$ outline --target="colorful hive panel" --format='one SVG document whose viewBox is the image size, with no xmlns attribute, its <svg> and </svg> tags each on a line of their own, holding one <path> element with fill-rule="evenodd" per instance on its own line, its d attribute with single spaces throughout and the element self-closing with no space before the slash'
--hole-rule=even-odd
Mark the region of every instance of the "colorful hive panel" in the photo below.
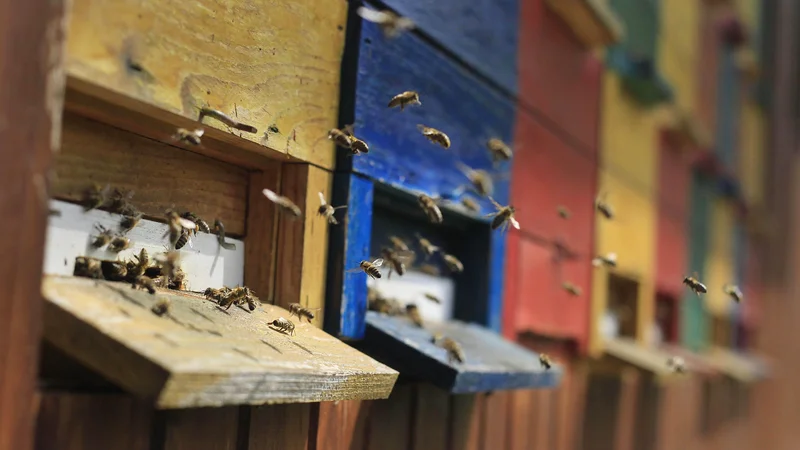
<svg viewBox="0 0 800 450">
<path fill-rule="evenodd" d="M 703 63 L 697 65 L 696 73 L 697 85 L 697 110 L 699 118 L 705 127 L 710 130 L 716 130 L 717 92 L 717 68 L 719 57 L 719 35 L 714 22 L 714 15 L 709 4 L 705 2 L 697 2 L 700 8 L 699 33 L 700 44 L 699 59 Z"/>
<path fill-rule="evenodd" d="M 745 102 L 741 111 L 740 144 L 740 151 L 738 161 L 738 172 L 745 202 L 749 205 L 763 205 L 763 154 L 765 145 L 764 128 L 764 117 L 759 107 L 751 102 Z"/>
<path fill-rule="evenodd" d="M 699 2 L 666 2 L 660 1 L 659 66 L 665 77 L 675 90 L 675 99 L 678 106 L 687 111 L 694 111 L 696 107 L 698 52 L 699 15 Z"/>
<path fill-rule="evenodd" d="M 671 146 L 666 139 L 662 139 L 659 166 L 658 230 L 657 259 L 656 265 L 657 287 L 658 291 L 680 297 L 683 288 L 682 279 L 686 275 L 687 251 L 688 242 L 687 229 L 690 171 L 687 155 L 678 149 Z"/>
<path fill-rule="evenodd" d="M 716 198 L 712 205 L 710 225 L 711 229 L 710 236 L 710 248 L 706 262 L 705 276 L 703 280 L 708 289 L 708 294 L 704 296 L 707 308 L 713 315 L 726 315 L 730 313 L 730 298 L 724 294 L 722 287 L 727 283 L 731 283 L 734 277 L 734 254 L 733 249 L 734 239 L 733 226 L 734 222 L 733 213 L 733 206 L 726 199 Z"/>
<path fill-rule="evenodd" d="M 691 274 L 696 273 L 699 280 L 705 280 L 706 261 L 710 248 L 710 231 L 711 210 L 714 194 L 714 182 L 694 172 L 692 177 L 690 197 L 688 264 L 687 272 Z M 684 289 L 682 313 L 682 324 L 681 333 L 683 344 L 695 351 L 701 350 L 707 345 L 708 333 L 708 320 L 703 299 L 688 289 Z"/>
<path fill-rule="evenodd" d="M 718 73 L 719 74 L 717 102 L 716 151 L 721 161 L 727 169 L 735 169 L 738 149 L 740 102 L 740 73 L 735 61 L 735 50 L 728 46 L 724 46 L 720 53 Z"/>
</svg>

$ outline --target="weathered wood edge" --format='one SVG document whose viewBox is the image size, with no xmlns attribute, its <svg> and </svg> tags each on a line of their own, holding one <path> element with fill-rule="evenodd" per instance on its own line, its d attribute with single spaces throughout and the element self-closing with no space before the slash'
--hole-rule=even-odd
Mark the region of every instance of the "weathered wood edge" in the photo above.
<svg viewBox="0 0 800 450">
<path fill-rule="evenodd" d="M 597 0 L 546 0 L 548 7 L 559 15 L 570 27 L 578 38 L 588 47 L 601 47 L 616 43 L 622 40 L 625 33 L 624 25 L 611 8 Z"/>
<path fill-rule="evenodd" d="M 631 340 L 619 339 L 607 339 L 604 343 L 604 350 L 606 354 L 637 367 L 653 373 L 658 376 L 672 373 L 667 364 L 669 356 L 659 349 L 650 347 L 643 346 Z"/>
</svg>

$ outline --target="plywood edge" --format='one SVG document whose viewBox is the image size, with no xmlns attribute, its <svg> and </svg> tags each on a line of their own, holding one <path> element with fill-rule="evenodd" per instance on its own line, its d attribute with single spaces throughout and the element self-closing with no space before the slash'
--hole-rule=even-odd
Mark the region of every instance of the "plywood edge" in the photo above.
<svg viewBox="0 0 800 450">
<path fill-rule="evenodd" d="M 622 22 L 608 6 L 599 0 L 547 0 L 547 5 L 567 23 L 579 39 L 583 42 L 585 46 L 590 48 L 607 46 L 620 41 L 624 35 L 624 26 Z"/>
</svg>

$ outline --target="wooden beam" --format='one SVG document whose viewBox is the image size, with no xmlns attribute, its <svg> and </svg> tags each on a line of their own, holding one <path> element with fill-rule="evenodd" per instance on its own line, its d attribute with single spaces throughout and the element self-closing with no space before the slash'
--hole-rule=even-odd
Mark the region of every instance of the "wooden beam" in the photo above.
<svg viewBox="0 0 800 450">
<path fill-rule="evenodd" d="M 4 184 L 0 197 L 0 208 L 5 218 L 0 223 L 0 270 L 7 278 L 0 287 L 0 389 L 0 449 L 26 450 L 32 448 L 35 411 L 34 395 L 41 328 L 42 299 L 39 295 L 47 218 L 49 173 L 54 154 L 59 151 L 64 76 L 62 64 L 65 33 L 65 15 L 69 8 L 69 1 L 35 0 L 22 4 L 9 0 L 0 0 L 0 125 L 0 138 L 4 151 L 0 151 L 0 177 Z"/>
<path fill-rule="evenodd" d="M 342 450 L 361 449 L 365 448 L 365 440 L 367 436 L 367 424 L 374 401 L 366 401 L 350 400 L 352 401 L 320 402 L 316 444 L 318 449 Z"/>
<path fill-rule="evenodd" d="M 311 404 L 291 404 L 289 405 L 273 405 L 250 408 L 250 420 L 248 445 L 247 450 L 307 450 L 309 443 Z"/>
<path fill-rule="evenodd" d="M 198 408 L 170 411 L 166 412 L 159 417 L 164 423 L 156 424 L 156 428 L 163 427 L 163 442 L 155 442 L 153 447 L 165 450 L 200 449 L 204 450 L 221 449 L 235 449 L 239 431 L 239 407 L 225 407 L 223 408 Z"/>
</svg>

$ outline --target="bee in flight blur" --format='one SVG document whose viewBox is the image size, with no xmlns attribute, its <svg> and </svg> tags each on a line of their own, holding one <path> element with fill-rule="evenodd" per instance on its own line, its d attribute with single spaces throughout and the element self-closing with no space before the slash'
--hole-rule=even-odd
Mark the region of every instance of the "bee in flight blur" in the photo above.
<svg viewBox="0 0 800 450">
<path fill-rule="evenodd" d="M 419 98 L 419 94 L 415 91 L 406 91 L 394 96 L 389 102 L 388 107 L 391 108 L 399 106 L 402 111 L 406 106 L 415 105 L 421 105 Z"/>
<path fill-rule="evenodd" d="M 558 206 L 557 209 L 558 216 L 565 220 L 570 218 L 571 216 L 571 211 L 567 208 L 564 206 Z"/>
<path fill-rule="evenodd" d="M 428 140 L 441 146 L 446 149 L 450 148 L 451 144 L 450 138 L 443 132 L 437 129 L 423 125 L 419 124 L 417 126 L 419 130 Z"/>
<path fill-rule="evenodd" d="M 493 217 L 491 224 L 491 228 L 494 230 L 500 228 L 504 231 L 508 228 L 509 224 L 519 231 L 520 225 L 514 216 L 516 211 L 514 207 L 510 205 L 506 206 L 502 206 L 490 197 L 490 200 L 498 211 L 486 215 L 486 217 Z"/>
<path fill-rule="evenodd" d="M 608 253 L 604 255 L 599 256 L 592 259 L 592 265 L 596 267 L 604 266 L 609 267 L 617 267 L 617 257 L 616 253 L 612 253 Z"/>
<path fill-rule="evenodd" d="M 336 210 L 340 209 L 347 208 L 347 205 L 337 206 L 339 207 L 334 207 L 326 202 L 323 192 L 318 192 L 320 200 L 320 206 L 318 209 L 318 215 L 326 218 L 329 223 L 335 225 L 339 223 L 334 216 Z"/>
<path fill-rule="evenodd" d="M 434 245 L 427 239 L 423 237 L 418 233 L 416 233 L 415 236 L 426 257 L 426 259 L 436 253 L 440 251 L 440 247 Z"/>
<path fill-rule="evenodd" d="M 707 287 L 697 279 L 697 274 L 695 271 L 694 276 L 685 276 L 682 282 L 698 295 L 707 293 Z"/>
<path fill-rule="evenodd" d="M 443 217 L 442 213 L 435 200 L 425 194 L 420 194 L 418 197 L 418 203 L 428 218 L 432 223 L 439 224 L 443 223 Z"/>
<path fill-rule="evenodd" d="M 379 11 L 360 6 L 356 11 L 359 16 L 365 20 L 378 24 L 381 28 L 386 38 L 392 39 L 398 36 L 404 31 L 413 29 L 415 25 L 412 20 L 398 15 L 389 10 Z"/>
<path fill-rule="evenodd" d="M 730 297 L 739 304 L 743 298 L 743 294 L 739 287 L 735 285 L 729 284 L 725 284 L 723 287 L 723 292 Z"/>
<path fill-rule="evenodd" d="M 262 192 L 269 200 L 277 205 L 284 211 L 290 214 L 291 217 L 298 218 L 302 216 L 302 212 L 296 204 L 286 197 L 279 195 L 272 191 L 268 189 L 263 189 Z"/>
<path fill-rule="evenodd" d="M 413 252 L 402 252 L 390 247 L 384 247 L 381 251 L 381 255 L 389 267 L 388 279 L 391 277 L 392 272 L 396 272 L 402 277 L 406 272 L 406 263 L 413 254 Z"/>
<path fill-rule="evenodd" d="M 458 259 L 454 256 L 449 254 L 442 254 L 442 257 L 445 263 L 449 270 L 453 273 L 459 273 L 463 272 L 464 268 L 463 263 Z"/>
<path fill-rule="evenodd" d="M 188 234 L 188 230 L 196 230 L 197 225 L 192 221 L 182 217 L 175 211 L 168 211 L 166 215 L 168 228 L 163 237 L 169 236 L 171 244 L 177 249 L 182 247 L 189 241 Z"/>
<path fill-rule="evenodd" d="M 182 128 L 178 128 L 176 133 L 173 137 L 173 140 L 186 143 L 197 146 L 201 145 L 201 139 L 204 133 L 203 129 L 190 130 Z"/>
<path fill-rule="evenodd" d="M 675 373 L 686 373 L 685 361 L 681 358 L 676 356 L 673 356 L 667 359 L 667 367 Z"/>
<path fill-rule="evenodd" d="M 413 303 L 406 304 L 406 313 L 410 321 L 416 326 L 422 328 L 424 325 L 422 318 L 417 305 Z"/>
<path fill-rule="evenodd" d="M 299 303 L 290 303 L 289 306 L 290 317 L 293 315 L 297 316 L 300 321 L 304 318 L 310 323 L 315 317 L 314 310 L 317 310 L 321 308 L 310 309 L 303 306 Z"/>
<path fill-rule="evenodd" d="M 548 355 L 544 353 L 540 353 L 539 356 L 539 361 L 541 366 L 546 370 L 550 370 L 552 366 L 552 362 L 549 356 L 550 355 Z"/>
<path fill-rule="evenodd" d="M 457 167 L 463 172 L 465 176 L 469 179 L 473 189 L 478 195 L 487 197 L 492 195 L 494 186 L 492 176 L 487 171 L 479 169 L 473 169 L 466 165 L 460 162 L 456 162 Z"/>
<path fill-rule="evenodd" d="M 581 295 L 582 291 L 579 287 L 569 282 L 563 282 L 562 285 L 562 289 L 563 289 L 571 295 L 576 297 Z"/>
<path fill-rule="evenodd" d="M 511 148 L 504 142 L 500 139 L 496 138 L 492 138 L 487 141 L 487 147 L 489 151 L 492 158 L 493 162 L 506 161 L 510 160 L 513 155 Z"/>
<path fill-rule="evenodd" d="M 610 204 L 606 202 L 607 193 L 599 194 L 595 200 L 595 206 L 596 210 L 600 212 L 604 217 L 610 220 L 614 218 L 614 211 Z"/>
<path fill-rule="evenodd" d="M 384 264 L 384 260 L 380 258 L 371 262 L 365 260 L 361 261 L 358 268 L 350 269 L 346 272 L 356 272 L 361 271 L 365 272 L 368 276 L 374 279 L 378 279 L 382 276 L 379 268 Z"/>
</svg>

